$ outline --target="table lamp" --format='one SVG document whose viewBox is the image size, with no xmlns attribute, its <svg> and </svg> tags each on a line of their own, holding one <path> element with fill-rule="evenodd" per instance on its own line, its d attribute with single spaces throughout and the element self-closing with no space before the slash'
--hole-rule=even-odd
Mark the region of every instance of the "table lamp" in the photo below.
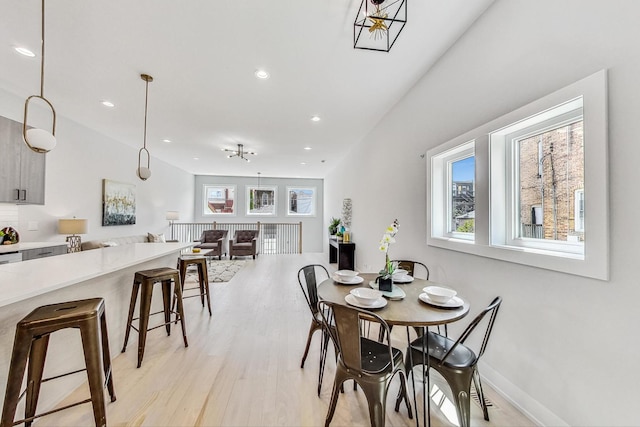
<svg viewBox="0 0 640 427">
<path fill-rule="evenodd" d="M 74 218 L 72 219 L 59 219 L 58 226 L 58 233 L 68 235 L 66 239 L 68 249 L 68 253 L 77 252 L 81 251 L 81 239 L 78 234 L 87 234 L 87 219 L 78 219 Z"/>
</svg>

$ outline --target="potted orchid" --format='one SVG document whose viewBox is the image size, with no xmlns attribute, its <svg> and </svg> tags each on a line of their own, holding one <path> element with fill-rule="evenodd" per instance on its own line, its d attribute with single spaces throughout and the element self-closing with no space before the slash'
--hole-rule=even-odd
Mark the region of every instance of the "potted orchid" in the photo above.
<svg viewBox="0 0 640 427">
<path fill-rule="evenodd" d="M 379 250 L 385 253 L 385 264 L 384 269 L 380 270 L 378 279 L 375 280 L 379 282 L 379 290 L 391 290 L 392 284 L 392 276 L 397 267 L 397 263 L 391 262 L 388 254 L 389 246 L 396 242 L 395 237 L 398 231 L 399 224 L 396 218 L 389 227 L 387 227 L 383 236 L 379 243 Z"/>
</svg>

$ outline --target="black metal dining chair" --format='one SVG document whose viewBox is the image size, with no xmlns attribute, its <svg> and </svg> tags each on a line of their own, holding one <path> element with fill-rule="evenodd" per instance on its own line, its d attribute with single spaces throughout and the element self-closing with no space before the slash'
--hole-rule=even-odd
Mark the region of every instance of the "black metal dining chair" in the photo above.
<svg viewBox="0 0 640 427">
<path fill-rule="evenodd" d="M 338 358 L 331 400 L 325 422 L 325 427 L 329 426 L 335 412 L 337 401 L 344 381 L 351 379 L 361 387 L 365 394 L 369 408 L 370 423 L 373 427 L 384 426 L 385 422 L 387 390 L 394 375 L 399 374 L 401 383 L 400 394 L 405 400 L 409 418 L 413 418 L 412 412 L 407 393 L 405 369 L 402 352 L 398 349 L 391 346 L 390 342 L 382 343 L 364 337 L 362 333 L 362 321 L 376 322 L 388 332 L 388 324 L 379 316 L 372 312 L 345 305 L 321 301 L 318 304 L 323 323 L 326 329 L 331 331 L 334 343 L 338 348 Z M 399 411 L 399 400 L 395 410 Z M 331 329 L 329 325 L 336 325 Z"/>
<path fill-rule="evenodd" d="M 485 421 L 489 421 L 488 410 L 484 396 L 477 364 L 480 358 L 484 354 L 494 324 L 497 313 L 502 301 L 501 297 L 496 297 L 489 305 L 480 312 L 466 328 L 457 340 L 453 340 L 447 337 L 433 332 L 429 332 L 413 341 L 407 350 L 406 358 L 407 376 L 414 366 L 421 365 L 425 359 L 423 351 L 428 348 L 429 365 L 443 376 L 451 389 L 460 426 L 465 427 L 470 426 L 470 398 L 471 382 L 473 381 L 483 412 Z M 488 313 L 489 316 L 484 336 L 477 354 L 464 344 L 467 339 Z M 399 396 L 396 406 L 403 397 Z"/>
<path fill-rule="evenodd" d="M 398 268 L 406 270 L 408 275 L 426 280 L 429 280 L 430 273 L 428 267 L 424 264 L 422 262 L 409 260 L 392 260 L 392 263 L 398 263 Z"/>
<path fill-rule="evenodd" d="M 312 315 L 312 319 L 304 352 L 301 363 L 301 368 L 303 368 L 308 354 L 312 338 L 315 332 L 319 330 L 322 331 L 322 336 L 320 362 L 318 381 L 318 395 L 320 394 L 326 358 L 327 349 L 330 336 L 324 329 L 321 316 L 318 310 L 318 303 L 317 284 L 330 276 L 327 270 L 323 265 L 317 264 L 311 264 L 301 268 L 298 272 L 298 280 Z"/>
</svg>

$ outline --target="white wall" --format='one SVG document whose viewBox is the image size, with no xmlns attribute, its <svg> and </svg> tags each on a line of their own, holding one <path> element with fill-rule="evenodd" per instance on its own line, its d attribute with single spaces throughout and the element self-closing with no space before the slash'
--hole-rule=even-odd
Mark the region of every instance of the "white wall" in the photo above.
<svg viewBox="0 0 640 427">
<path fill-rule="evenodd" d="M 390 250 L 391 257 L 419 259 L 429 265 L 432 279 L 452 286 L 472 302 L 472 316 L 498 294 L 505 299 L 480 372 L 542 425 L 640 425 L 640 418 L 635 407 L 640 396 L 636 382 L 640 349 L 637 328 L 640 323 L 640 281 L 637 268 L 638 252 L 633 232 L 640 201 L 633 189 L 639 180 L 640 90 L 639 1 L 562 0 L 498 0 L 378 125 L 325 180 L 325 216 L 339 211 L 343 197 L 353 198 L 353 230 L 358 270 L 377 271 L 385 259 L 376 247 L 385 226 L 397 217 L 401 228 Z M 420 157 L 428 149 L 606 67 L 609 71 L 609 134 L 611 227 L 610 282 L 604 282 L 426 246 L 425 160 Z M 359 164 L 358 168 L 340 167 Z"/>
<path fill-rule="evenodd" d="M 65 236 L 57 234 L 57 219 L 75 217 L 88 219 L 88 234 L 80 236 L 83 241 L 100 238 L 144 234 L 148 232 L 166 233 L 170 230 L 164 216 L 167 210 L 179 210 L 182 218 L 193 218 L 194 180 L 193 175 L 151 157 L 152 178 L 144 182 L 138 179 L 135 173 L 138 155 L 136 149 L 82 126 L 59 114 L 56 131 L 58 146 L 46 155 L 45 205 L 40 206 L 3 204 L 0 208 L 0 226 L 12 226 L 19 232 L 21 241 L 65 241 Z M 136 225 L 102 227 L 102 182 L 104 178 L 136 185 Z M 24 100 L 0 89 L 0 115 L 22 122 Z M 29 225 L 37 224 L 38 230 L 28 231 Z M 148 147 L 153 155 L 153 142 Z"/>
<path fill-rule="evenodd" d="M 324 183 L 322 179 L 288 178 L 261 177 L 260 186 L 277 186 L 277 216 L 246 215 L 246 187 L 258 185 L 257 175 L 253 177 L 198 175 L 195 178 L 196 193 L 195 197 L 194 218 L 195 222 L 243 223 L 248 222 L 254 223 L 258 221 L 262 223 L 297 223 L 302 222 L 302 249 L 303 253 L 314 252 L 323 252 L 323 241 L 328 239 L 327 234 L 322 231 L 327 229 L 323 227 Z M 222 215 L 203 215 L 203 200 L 204 194 L 203 185 L 234 185 L 236 189 L 234 205 L 236 213 L 232 216 Z M 288 202 L 287 187 L 316 188 L 316 216 L 288 216 Z"/>
</svg>

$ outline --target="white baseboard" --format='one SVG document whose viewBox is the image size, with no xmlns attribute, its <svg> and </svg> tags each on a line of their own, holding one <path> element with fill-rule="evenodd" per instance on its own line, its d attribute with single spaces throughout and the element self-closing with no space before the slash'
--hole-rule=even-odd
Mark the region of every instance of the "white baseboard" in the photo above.
<svg viewBox="0 0 640 427">
<path fill-rule="evenodd" d="M 538 426 L 546 426 L 569 427 L 569 424 L 529 395 L 509 381 L 496 371 L 486 364 L 481 362 L 479 368 L 482 377 L 482 381 L 487 383 L 489 386 L 520 411 Z"/>
</svg>

